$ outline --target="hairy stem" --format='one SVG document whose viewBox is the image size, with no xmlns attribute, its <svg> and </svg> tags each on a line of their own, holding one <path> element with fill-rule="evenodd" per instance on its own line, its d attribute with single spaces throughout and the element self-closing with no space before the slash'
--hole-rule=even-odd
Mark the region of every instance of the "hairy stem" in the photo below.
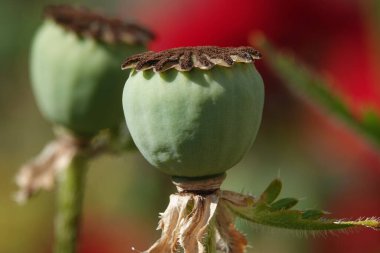
<svg viewBox="0 0 380 253">
<path fill-rule="evenodd" d="M 77 250 L 77 242 L 79 231 L 80 220 L 82 208 L 82 203 L 84 191 L 84 184 L 88 158 L 82 155 L 76 155 L 67 168 L 61 172 L 61 173 L 58 177 L 57 200 L 57 212 L 55 222 L 55 238 L 54 253 L 75 253 Z"/>
</svg>

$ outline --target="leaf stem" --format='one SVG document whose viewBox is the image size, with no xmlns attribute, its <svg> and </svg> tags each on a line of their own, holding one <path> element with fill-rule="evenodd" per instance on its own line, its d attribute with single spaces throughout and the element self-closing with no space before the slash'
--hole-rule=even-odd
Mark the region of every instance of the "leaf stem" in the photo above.
<svg viewBox="0 0 380 253">
<path fill-rule="evenodd" d="M 88 158 L 85 156 L 80 154 L 75 156 L 67 168 L 61 172 L 58 177 L 57 200 L 57 212 L 55 222 L 55 238 L 54 253 L 75 253 L 77 250 L 77 242 L 79 231 L 80 220 L 82 208 L 82 203 L 84 192 L 84 184 Z"/>
</svg>

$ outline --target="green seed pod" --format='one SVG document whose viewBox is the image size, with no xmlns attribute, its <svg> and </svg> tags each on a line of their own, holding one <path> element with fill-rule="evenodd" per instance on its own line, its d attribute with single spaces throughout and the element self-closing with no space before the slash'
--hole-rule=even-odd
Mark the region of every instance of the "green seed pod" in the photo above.
<svg viewBox="0 0 380 253">
<path fill-rule="evenodd" d="M 223 173 L 239 162 L 251 146 L 256 136 L 261 120 L 264 98 L 264 89 L 262 79 L 251 62 L 260 58 L 260 54 L 255 50 L 247 47 L 233 48 L 205 47 L 195 47 L 173 49 L 157 53 L 147 52 L 128 58 L 123 65 L 123 69 L 133 68 L 132 72 L 125 85 L 123 95 L 123 105 L 126 121 L 132 137 L 137 147 L 148 161 L 163 172 L 173 176 L 189 178 L 210 176 Z"/>
<path fill-rule="evenodd" d="M 91 137 L 103 129 L 116 127 L 124 120 L 120 100 L 123 87 L 122 82 L 126 77 L 126 73 L 121 73 L 119 65 L 122 60 L 121 56 L 129 55 L 144 51 L 144 44 L 152 38 L 152 34 L 146 30 L 133 24 L 126 24 L 116 19 L 107 18 L 83 8 L 75 8 L 63 5 L 47 7 L 45 13 L 46 19 L 35 36 L 31 52 L 31 76 L 34 93 L 40 110 L 46 119 L 71 131 L 76 135 L 87 137 Z"/>
</svg>

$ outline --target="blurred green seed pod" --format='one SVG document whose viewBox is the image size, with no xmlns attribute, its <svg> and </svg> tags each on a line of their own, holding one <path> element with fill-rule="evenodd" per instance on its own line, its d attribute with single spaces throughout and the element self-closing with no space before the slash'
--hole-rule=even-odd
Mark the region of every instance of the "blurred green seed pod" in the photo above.
<svg viewBox="0 0 380 253">
<path fill-rule="evenodd" d="M 252 63 L 255 59 L 260 59 L 259 52 L 249 47 L 230 48 L 210 47 L 188 47 L 171 49 L 166 51 L 142 53 L 128 58 L 123 65 L 123 69 L 133 69 L 125 85 L 123 93 L 123 105 L 126 121 L 132 137 L 136 145 L 145 158 L 154 166 L 163 172 L 175 177 L 190 178 L 211 176 L 223 173 L 240 161 L 252 145 L 260 126 L 264 100 L 264 87 L 262 79 Z"/>
<path fill-rule="evenodd" d="M 120 63 L 126 55 L 131 55 L 145 50 L 145 44 L 153 38 L 152 33 L 137 25 L 125 23 L 117 19 L 108 18 L 84 8 L 76 8 L 66 5 L 48 6 L 45 11 L 45 20 L 35 36 L 31 51 L 31 76 L 33 89 L 38 106 L 44 117 L 53 123 L 69 130 L 75 135 L 83 137 L 91 137 L 103 129 L 118 127 L 123 120 L 123 115 L 121 103 L 122 84 L 129 73 L 120 72 Z"/>
</svg>

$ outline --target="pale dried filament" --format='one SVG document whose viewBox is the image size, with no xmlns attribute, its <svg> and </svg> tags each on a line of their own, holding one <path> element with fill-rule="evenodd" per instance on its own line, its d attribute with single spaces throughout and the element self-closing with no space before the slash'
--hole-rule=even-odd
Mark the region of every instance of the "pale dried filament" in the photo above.
<svg viewBox="0 0 380 253">
<path fill-rule="evenodd" d="M 236 203 L 241 203 L 241 195 L 231 193 L 225 194 L 218 190 L 210 194 L 180 193 L 170 195 L 170 202 L 168 208 L 162 213 L 158 228 L 162 230 L 161 238 L 155 242 L 153 246 L 146 251 L 146 253 L 178 252 L 189 253 L 207 253 L 214 252 L 235 253 L 244 253 L 247 245 L 247 241 L 244 235 L 237 231 L 234 225 L 235 215 L 228 209 L 228 205 L 223 202 Z M 217 241 L 213 248 L 207 244 L 213 241 Z"/>
</svg>

